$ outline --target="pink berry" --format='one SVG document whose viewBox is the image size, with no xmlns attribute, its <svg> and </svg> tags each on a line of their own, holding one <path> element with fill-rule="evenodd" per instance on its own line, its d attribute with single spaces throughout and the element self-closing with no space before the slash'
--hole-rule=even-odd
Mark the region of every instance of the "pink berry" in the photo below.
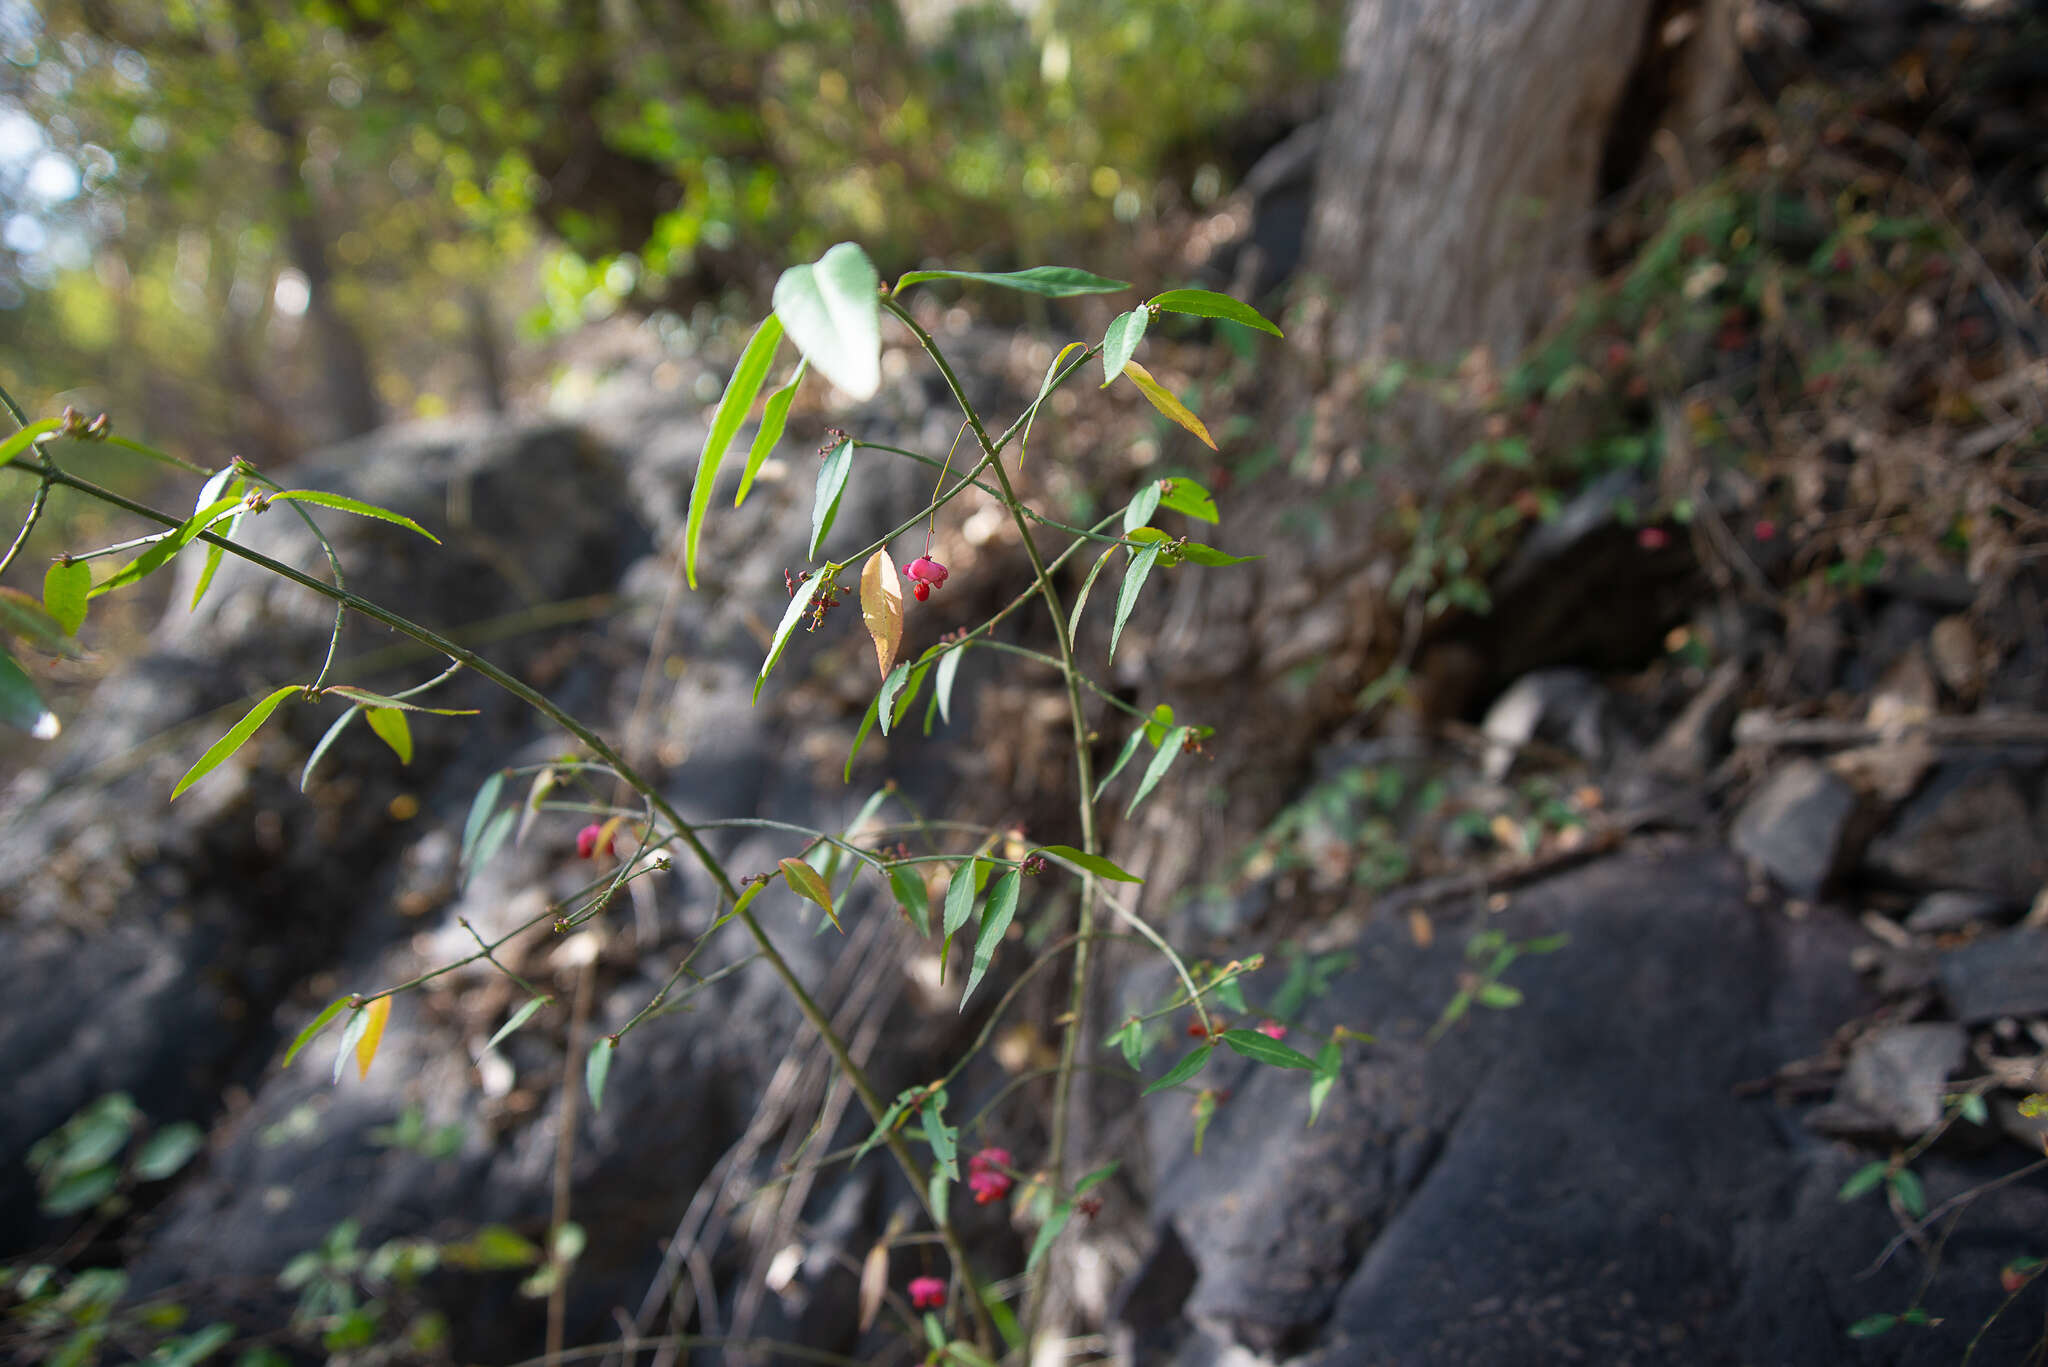
<svg viewBox="0 0 2048 1367">
<path fill-rule="evenodd" d="M 938 1277 L 923 1276 L 911 1279 L 908 1289 L 913 1309 L 941 1308 L 945 1304 L 947 1292 L 946 1283 Z"/>
<path fill-rule="evenodd" d="M 943 586 L 949 576 L 947 567 L 927 556 L 920 556 L 905 567 L 903 574 L 913 582 L 913 595 L 919 601 L 926 601 L 931 589 Z"/>
</svg>

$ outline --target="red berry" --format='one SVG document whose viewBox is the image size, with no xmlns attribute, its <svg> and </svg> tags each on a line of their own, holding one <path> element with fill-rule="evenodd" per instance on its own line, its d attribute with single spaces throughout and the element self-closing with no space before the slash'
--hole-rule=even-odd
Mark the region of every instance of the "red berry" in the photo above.
<svg viewBox="0 0 2048 1367">
<path fill-rule="evenodd" d="M 930 589 L 930 584 L 923 582 L 916 582 L 913 587 L 913 595 L 916 600 L 921 602 L 929 599 Z"/>
</svg>

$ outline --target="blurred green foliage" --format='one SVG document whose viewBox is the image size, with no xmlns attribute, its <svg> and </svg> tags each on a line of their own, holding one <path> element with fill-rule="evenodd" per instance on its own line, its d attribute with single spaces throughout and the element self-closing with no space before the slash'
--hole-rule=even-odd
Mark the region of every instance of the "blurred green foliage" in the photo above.
<svg viewBox="0 0 2048 1367">
<path fill-rule="evenodd" d="M 723 0 L 608 5 L 591 0 L 46 0 L 0 0 L 0 135 L 26 115 L 41 137 L 15 163 L 53 154 L 78 171 L 74 193 L 28 198 L 0 258 L 0 373 L 39 409 L 60 394 L 160 443 L 208 437 L 266 458 L 326 435 L 306 399 L 337 371 L 329 334 L 353 339 L 386 412 L 429 413 L 472 396 L 493 323 L 525 322 L 528 337 L 557 334 L 625 306 L 669 308 L 700 323 L 762 291 L 777 269 L 842 238 L 860 238 L 887 272 L 934 261 L 997 268 L 1076 256 L 1113 270 L 1144 223 L 1215 197 L 1242 166 L 1253 114 L 1283 110 L 1299 118 L 1316 79 L 1332 73 L 1340 2 L 1273 6 L 1253 0 L 1048 0 L 1043 5 Z"/>
</svg>

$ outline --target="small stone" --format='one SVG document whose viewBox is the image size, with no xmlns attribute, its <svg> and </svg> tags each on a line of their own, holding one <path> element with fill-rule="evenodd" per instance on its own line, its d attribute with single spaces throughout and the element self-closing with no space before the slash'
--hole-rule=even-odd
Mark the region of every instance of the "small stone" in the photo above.
<svg viewBox="0 0 2048 1367">
<path fill-rule="evenodd" d="M 2048 1013 L 2048 928 L 2024 927 L 1982 938 L 1942 954 L 1938 976 L 1954 1017 L 1971 1026 L 2002 1017 L 2019 1017 Z"/>
<path fill-rule="evenodd" d="M 1963 1063 L 1967 1044 L 1966 1031 L 1953 1021 L 1892 1026 L 1866 1035 L 1855 1044 L 1837 1092 L 1835 1105 L 1815 1113 L 1809 1122 L 1829 1132 L 1857 1134 L 1887 1132 L 1903 1137 L 1918 1136 L 1941 1122 L 1948 1075 Z"/>
<path fill-rule="evenodd" d="M 1942 619 L 1931 630 L 1928 643 L 1935 674 L 1951 694 L 1966 702 L 1974 700 L 1982 686 L 1984 669 L 1981 646 L 1967 616 L 1957 614 Z"/>
<path fill-rule="evenodd" d="M 1730 842 L 1738 852 L 1760 864 L 1783 889 L 1801 898 L 1818 898 L 1843 863 L 1858 799 L 1848 785 L 1817 762 L 1799 759 L 1781 768 L 1745 803 L 1734 823 Z"/>
<path fill-rule="evenodd" d="M 2048 876 L 2048 852 L 2032 821 L 2025 798 L 2010 773 L 1992 768 L 1939 770 L 1918 796 L 1900 810 L 1890 827 L 1871 844 L 1865 863 L 1874 873 L 1898 883 L 1928 889 L 1944 888 L 1988 893 L 2016 903 L 2028 901 Z"/>
<path fill-rule="evenodd" d="M 1925 933 L 1959 930 L 1980 922 L 1997 919 L 2008 905 L 2000 899 L 1980 892 L 1956 891 L 1939 891 L 1924 897 L 1907 917 L 1904 924 L 1911 931 Z"/>
<path fill-rule="evenodd" d="M 1727 660 L 1718 665 L 1706 683 L 1660 737 L 1649 757 L 1649 764 L 1660 774 L 1679 779 L 1704 777 L 1722 751 L 1726 748 L 1739 700 L 1744 676 L 1740 661 Z"/>
</svg>

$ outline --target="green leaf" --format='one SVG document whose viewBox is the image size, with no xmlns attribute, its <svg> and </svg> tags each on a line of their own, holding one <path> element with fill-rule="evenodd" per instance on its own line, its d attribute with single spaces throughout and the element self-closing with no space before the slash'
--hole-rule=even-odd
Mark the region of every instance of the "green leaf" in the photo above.
<svg viewBox="0 0 2048 1367">
<path fill-rule="evenodd" d="M 943 1175 L 948 1181 L 957 1181 L 959 1177 L 957 1162 L 957 1129 L 947 1126 L 944 1121 L 943 1113 L 947 1098 L 945 1091 L 941 1090 L 926 1096 L 921 1108 L 924 1136 L 935 1161 L 935 1176 Z"/>
<path fill-rule="evenodd" d="M 964 1010 L 967 1000 L 992 963 L 993 957 L 1014 917 L 1020 895 L 1021 871 L 1012 869 L 1001 877 L 990 890 L 984 908 L 981 927 L 975 943 L 969 977 L 961 998 L 960 1009 Z"/>
<path fill-rule="evenodd" d="M 1025 425 L 1020 437 L 1018 464 L 1021 471 L 1028 454 L 1028 443 L 1036 418 L 1045 399 L 1050 392 L 1064 362 L 1073 351 L 1086 348 L 1082 342 L 1072 342 L 1063 347 L 1046 370 L 1040 389 L 1025 418 Z"/>
<path fill-rule="evenodd" d="M 1179 398 L 1159 384 L 1143 366 L 1131 360 L 1122 368 L 1153 406 L 1163 415 L 1199 439 L 1213 451 L 1218 449 L 1205 426 Z"/>
<path fill-rule="evenodd" d="M 1981 1095 L 1974 1093 L 1964 1093 L 1956 1101 L 1958 1114 L 1970 1123 L 1982 1126 L 1989 1123 L 1988 1109 Z"/>
<path fill-rule="evenodd" d="M 1122 631 L 1138 599 L 1139 594 L 1161 552 L 1162 542 L 1152 542 L 1143 546 L 1133 554 L 1125 573 L 1120 591 L 1109 650 L 1109 657 L 1112 661 Z"/>
<path fill-rule="evenodd" d="M 4 439 L 0 439 L 0 463 L 4 463 L 28 448 L 39 437 L 63 427 L 62 419 L 44 419 L 25 426 Z"/>
<path fill-rule="evenodd" d="M 2027 1118 L 2035 1118 L 2048 1113 L 2048 1096 L 2041 1093 L 2030 1093 L 2019 1101 L 2016 1108 L 2020 1115 Z"/>
<path fill-rule="evenodd" d="M 496 771 L 487 777 L 475 795 L 466 818 L 459 861 L 466 874 L 475 867 L 478 846 L 484 832 L 496 810 L 506 779 L 504 771 Z"/>
<path fill-rule="evenodd" d="M 458 1267 L 478 1271 L 502 1271 L 530 1267 L 540 1262 L 543 1256 L 541 1248 L 502 1223 L 483 1226 L 466 1241 L 444 1245 L 442 1251 L 447 1261 Z"/>
<path fill-rule="evenodd" d="M 341 1034 L 331 1072 L 331 1085 L 338 1085 L 346 1063 L 355 1050 L 359 1042 L 364 1038 L 370 1022 L 367 1006 L 359 1006 L 352 1010 Z"/>
<path fill-rule="evenodd" d="M 1140 727 L 1132 733 L 1115 761 L 1096 785 L 1096 797 L 1098 801 L 1102 791 L 1114 780 L 1135 754 L 1146 737 L 1146 728 Z"/>
<path fill-rule="evenodd" d="M 817 870 L 803 860 L 794 858 L 783 858 L 778 863 L 791 889 L 800 896 L 820 906 L 835 927 L 843 931 L 832 904 L 830 888 Z"/>
<path fill-rule="evenodd" d="M 40 1201 L 41 1211 L 52 1216 L 70 1215 L 97 1205 L 115 1191 L 119 1175 L 113 1167 L 102 1166 L 75 1173 L 58 1181 Z"/>
<path fill-rule="evenodd" d="M 1881 1313 L 1865 1317 L 1851 1325 L 1846 1332 L 1850 1337 L 1860 1339 L 1878 1337 L 1888 1332 L 1898 1324 L 1898 1316 L 1891 1314 Z"/>
<path fill-rule="evenodd" d="M 736 492 L 734 507 L 738 508 L 744 501 L 759 470 L 779 442 L 786 427 L 787 417 L 795 393 L 808 368 L 808 361 L 800 359 L 794 373 L 786 384 L 774 392 L 767 401 Z"/>
<path fill-rule="evenodd" d="M 349 497 L 324 491 L 308 490 L 287 490 L 269 496 L 271 502 L 296 501 L 345 512 L 398 525 L 414 532 L 437 544 L 441 544 L 439 539 L 412 519 L 396 512 Z"/>
<path fill-rule="evenodd" d="M 86 618 L 92 581 L 90 565 L 84 561 L 54 562 L 44 574 L 44 604 L 51 615 L 67 633 L 75 636 Z"/>
<path fill-rule="evenodd" d="M 1207 567 L 1221 567 L 1245 563 L 1263 558 L 1262 556 L 1241 556 L 1231 555 L 1204 544 L 1190 540 L 1180 544 L 1181 555 L 1188 561 Z"/>
<path fill-rule="evenodd" d="M 775 315 L 805 356 L 830 381 L 856 401 L 871 399 L 880 386 L 879 278 L 864 251 L 852 242 L 833 246 L 815 264 L 792 267 L 781 274 L 772 292 Z"/>
<path fill-rule="evenodd" d="M 235 1331 L 231 1325 L 224 1323 L 214 1323 L 194 1334 L 165 1342 L 144 1361 L 144 1367 L 192 1367 L 210 1357 L 234 1339 Z"/>
<path fill-rule="evenodd" d="M 753 701 L 757 704 L 761 689 L 766 679 L 779 660 L 791 635 L 802 620 L 829 576 L 823 572 L 814 574 L 797 587 L 777 628 L 753 690 Z"/>
<path fill-rule="evenodd" d="M 1070 614 L 1069 629 L 1070 639 L 1077 633 L 1083 609 L 1097 578 L 1107 564 L 1117 548 L 1112 545 L 1102 553 L 1090 570 L 1083 583 Z"/>
<path fill-rule="evenodd" d="M 1248 305 L 1226 295 L 1207 290 L 1193 289 L 1180 289 L 1161 293 L 1148 302 L 1148 307 L 1184 315 L 1225 319 L 1278 336 L 1284 336 L 1281 330 Z"/>
<path fill-rule="evenodd" d="M 1482 983 L 1477 989 L 1476 998 L 1479 1004 L 1494 1009 L 1510 1009 L 1523 1003 L 1524 995 L 1521 990 L 1511 985 L 1495 981 Z"/>
<path fill-rule="evenodd" d="M 1144 1053 L 1144 1032 L 1142 1023 L 1134 1018 L 1127 1021 L 1104 1042 L 1116 1044 L 1122 1053 L 1128 1065 L 1135 1071 L 1140 1069 Z"/>
<path fill-rule="evenodd" d="M 1219 523 L 1220 515 L 1213 497 L 1202 485 L 1184 477 L 1176 476 L 1165 482 L 1170 486 L 1162 493 L 1161 506 L 1194 519 L 1211 524 Z"/>
<path fill-rule="evenodd" d="M 478 1058 L 491 1051 L 528 1021 L 538 1011 L 553 1001 L 551 996 L 530 997 L 493 1035 L 479 1053 Z"/>
<path fill-rule="evenodd" d="M 1310 1091 L 1310 1127 L 1315 1124 L 1329 1093 L 1333 1088 L 1341 1073 L 1342 1051 L 1341 1035 L 1333 1035 L 1320 1050 L 1315 1060 L 1315 1072 Z"/>
<path fill-rule="evenodd" d="M 884 1139 L 918 1094 L 920 1089 L 910 1088 L 901 1093 L 885 1112 L 855 1152 L 847 1167 L 854 1168 L 858 1166 L 862 1158 Z"/>
<path fill-rule="evenodd" d="M 94 598 L 137 581 L 160 568 L 218 518 L 242 503 L 239 498 L 230 497 L 220 499 L 196 512 L 177 528 L 156 539 L 150 547 L 109 578 L 90 589 L 87 596 Z"/>
<path fill-rule="evenodd" d="M 1317 1066 L 1314 1060 L 1285 1044 L 1255 1030 L 1233 1029 L 1224 1032 L 1221 1037 L 1223 1043 L 1239 1054 L 1260 1063 L 1282 1068 L 1314 1071 Z"/>
<path fill-rule="evenodd" d="M 1013 272 L 993 273 L 940 270 L 913 271 L 900 278 L 895 288 L 897 293 L 912 285 L 934 280 L 954 280 L 992 285 L 1051 298 L 1115 292 L 1130 288 L 1129 283 L 1105 278 L 1077 268 L 1054 266 L 1040 266 Z"/>
<path fill-rule="evenodd" d="M 1843 1185 L 1838 1192 L 1838 1201 L 1845 1202 L 1854 1200 L 1874 1190 L 1884 1182 L 1888 1174 L 1888 1164 L 1880 1160 L 1868 1163 L 1856 1171 Z"/>
<path fill-rule="evenodd" d="M 1106 388 L 1115 380 L 1132 357 L 1144 334 L 1151 314 L 1146 308 L 1141 307 L 1113 318 L 1105 333 L 1102 343 L 1101 355 L 1105 376 L 1101 387 Z"/>
<path fill-rule="evenodd" d="M 384 707 L 367 708 L 366 720 L 371 730 L 390 747 L 403 764 L 409 764 L 413 754 L 413 744 L 408 725 L 403 711 Z"/>
<path fill-rule="evenodd" d="M 1036 852 L 1102 877 L 1116 881 L 1142 884 L 1143 879 L 1125 870 L 1101 855 L 1087 853 L 1073 847 L 1064 845 L 1041 846 Z"/>
<path fill-rule="evenodd" d="M 1924 1216 L 1926 1209 L 1925 1189 L 1918 1176 L 1909 1169 L 1902 1168 L 1888 1177 L 1888 1186 L 1907 1215 L 1917 1220 Z"/>
<path fill-rule="evenodd" d="M 1142 1095 L 1148 1095 L 1180 1085 L 1198 1074 L 1206 1065 L 1213 1051 L 1207 1043 L 1199 1044 L 1162 1076 L 1144 1089 Z"/>
<path fill-rule="evenodd" d="M 975 860 L 964 860 L 953 872 L 946 895 L 942 923 L 942 934 L 949 939 L 965 924 L 971 915 L 976 895 L 976 881 L 974 876 Z"/>
<path fill-rule="evenodd" d="M 1061 1200 L 1056 1204 L 1048 1217 L 1037 1233 L 1027 1259 L 1026 1271 L 1027 1276 L 1034 1271 L 1069 1221 L 1073 1210 L 1073 1203 L 1068 1200 Z"/>
<path fill-rule="evenodd" d="M 885 737 L 889 734 L 896 715 L 896 701 L 903 689 L 914 666 L 913 662 L 907 660 L 897 664 L 884 679 L 879 687 L 875 705 L 882 733 Z"/>
<path fill-rule="evenodd" d="M 0 647 L 0 721 L 24 731 L 41 740 L 53 739 L 61 732 L 61 722 L 43 701 L 27 673 L 4 647 Z"/>
<path fill-rule="evenodd" d="M 320 761 L 350 723 L 365 710 L 361 704 L 355 704 L 344 710 L 326 730 L 311 752 L 302 770 L 299 788 L 301 794 L 305 792 L 310 781 L 310 777 Z"/>
<path fill-rule="evenodd" d="M 457 716 L 478 715 L 478 709 L 456 709 L 427 707 L 398 697 L 379 693 L 353 685 L 328 685 L 321 695 L 334 694 L 366 706 L 383 708 L 406 712 L 422 713 L 445 716 Z"/>
<path fill-rule="evenodd" d="M 855 446 L 850 438 L 834 446 L 824 459 L 817 479 L 812 520 L 812 535 L 808 555 L 815 560 L 822 542 L 834 523 L 850 470 Z"/>
<path fill-rule="evenodd" d="M 701 533 L 717 475 L 731 442 L 751 408 L 778 349 L 785 325 L 773 312 L 757 327 L 734 369 L 713 418 L 694 478 L 684 533 L 684 562 L 687 581 L 693 590 L 697 587 L 696 564 Z"/>
<path fill-rule="evenodd" d="M 1142 484 L 1126 507 L 1123 517 L 1123 530 L 1128 535 L 1147 525 L 1160 505 L 1162 497 L 1159 480 L 1148 480 Z"/>
<path fill-rule="evenodd" d="M 0 629 L 12 633 L 43 653 L 73 660 L 84 659 L 84 653 L 71 638 L 73 634 L 37 599 L 18 590 L 0 587 Z"/>
<path fill-rule="evenodd" d="M 280 1066 L 289 1067 L 295 1057 L 348 1005 L 352 998 L 343 996 L 330 1003 L 305 1027 L 299 1032 L 287 1050 Z"/>
<path fill-rule="evenodd" d="M 948 650 L 940 656 L 936 669 L 935 696 L 941 718 L 950 726 L 950 702 L 955 680 L 961 660 L 969 648 L 963 645 Z"/>
<path fill-rule="evenodd" d="M 164 1127 L 153 1134 L 136 1155 L 133 1165 L 137 1176 L 144 1181 L 157 1181 L 170 1177 L 183 1168 L 202 1146 L 204 1137 L 199 1127 L 189 1122 L 179 1122 Z"/>
<path fill-rule="evenodd" d="M 894 867 L 889 870 L 889 882 L 897 900 L 909 913 L 920 937 L 928 938 L 931 933 L 930 925 L 929 892 L 922 878 L 912 868 Z"/>
<path fill-rule="evenodd" d="M 1180 725 L 1169 732 L 1152 759 L 1126 812 L 1127 818 L 1164 776 L 1182 752 L 1186 739 L 1192 728 Z"/>
<path fill-rule="evenodd" d="M 587 1057 L 585 1071 L 585 1086 L 594 1112 L 601 1109 L 603 1093 L 617 1046 L 616 1038 L 608 1036 L 596 1041 Z"/>
<path fill-rule="evenodd" d="M 254 734 L 284 700 L 302 691 L 301 685 L 287 685 L 276 690 L 259 702 L 218 741 L 204 753 L 176 784 L 171 795 L 173 801 L 193 784 L 212 771 L 233 754 Z"/>
</svg>

